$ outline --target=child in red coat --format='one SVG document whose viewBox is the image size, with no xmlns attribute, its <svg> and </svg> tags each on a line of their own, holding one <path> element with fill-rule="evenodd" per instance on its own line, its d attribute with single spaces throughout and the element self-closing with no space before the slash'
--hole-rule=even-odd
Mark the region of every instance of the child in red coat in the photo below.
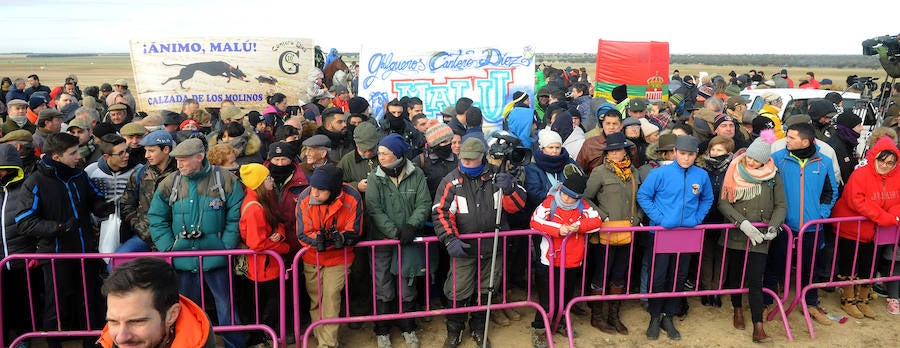
<svg viewBox="0 0 900 348">
<path fill-rule="evenodd" d="M 536 284 L 549 284 L 549 273 L 551 269 L 557 271 L 562 264 L 565 274 L 565 295 L 567 301 L 571 299 L 580 279 L 585 247 L 585 233 L 595 232 L 601 228 L 602 220 L 598 212 L 583 196 L 587 179 L 582 175 L 574 174 L 566 178 L 565 182 L 550 189 L 547 198 L 536 208 L 531 221 L 531 228 L 546 233 L 551 237 L 550 241 L 541 238 L 540 247 L 541 265 L 535 270 Z M 535 330 L 533 339 L 544 337 L 543 333 L 544 327 L 540 315 L 536 315 L 532 325 Z M 548 310 L 549 299 L 546 291 L 539 291 L 540 303 Z M 565 241 L 565 255 L 562 254 L 562 246 Z M 556 273 L 558 279 L 560 273 Z M 565 238 L 572 233 L 571 237 Z"/>
</svg>

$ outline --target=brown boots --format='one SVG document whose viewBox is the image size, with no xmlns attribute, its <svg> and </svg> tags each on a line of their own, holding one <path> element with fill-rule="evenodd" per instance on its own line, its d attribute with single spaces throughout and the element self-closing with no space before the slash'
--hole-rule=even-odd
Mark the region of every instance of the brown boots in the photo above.
<svg viewBox="0 0 900 348">
<path fill-rule="evenodd" d="M 842 291 L 841 296 L 841 308 L 850 316 L 857 319 L 864 318 L 864 316 L 857 306 L 858 299 L 855 295 L 855 289 L 854 285 L 849 285 L 840 287 Z"/>
<path fill-rule="evenodd" d="M 774 340 L 766 334 L 763 327 L 763 322 L 757 322 L 753 324 L 753 333 L 752 338 L 754 343 L 768 343 Z"/>
<path fill-rule="evenodd" d="M 591 314 L 590 317 L 590 322 L 592 326 L 607 334 L 616 334 L 616 329 L 608 323 L 607 318 L 605 318 L 603 311 L 603 307 L 604 303 L 608 303 L 610 301 L 594 301 L 590 303 Z M 602 291 L 598 290 L 592 290 L 591 295 L 603 295 Z"/>
<path fill-rule="evenodd" d="M 745 328 L 744 316 L 742 307 L 734 307 L 733 324 L 734 328 L 740 330 L 744 330 Z"/>
<path fill-rule="evenodd" d="M 856 285 L 856 307 L 865 317 L 873 319 L 877 317 L 876 313 L 868 306 L 870 300 L 869 296 L 871 292 L 872 286 L 871 284 L 866 284 L 862 285 Z"/>
<path fill-rule="evenodd" d="M 628 335 L 628 328 L 621 322 L 620 317 L 621 300 L 610 300 L 608 301 L 599 301 L 591 302 L 591 325 L 603 332 L 609 334 L 619 334 Z M 609 294 L 615 295 L 624 293 L 624 288 L 619 286 L 611 286 Z M 602 291 L 593 290 L 591 295 L 602 295 Z M 605 302 L 607 306 L 607 314 L 604 318 L 603 307 Z"/>
</svg>

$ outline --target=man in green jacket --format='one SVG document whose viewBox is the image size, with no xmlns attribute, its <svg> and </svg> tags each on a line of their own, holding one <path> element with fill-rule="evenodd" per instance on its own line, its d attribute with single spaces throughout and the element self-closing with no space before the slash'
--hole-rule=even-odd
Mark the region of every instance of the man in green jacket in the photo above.
<svg viewBox="0 0 900 348">
<path fill-rule="evenodd" d="M 178 172 L 168 176 L 160 183 L 151 203 L 149 213 L 150 233 L 158 251 L 215 250 L 234 249 L 240 238 L 239 228 L 240 208 L 244 194 L 239 180 L 228 171 L 209 164 L 205 156 L 205 147 L 200 139 L 192 138 L 179 143 L 170 154 L 177 162 Z M 178 276 L 179 292 L 197 303 L 201 303 L 200 272 L 203 271 L 203 281 L 209 288 L 215 300 L 219 325 L 241 325 L 236 312 L 232 313 L 229 284 L 230 273 L 226 256 L 204 257 L 201 271 L 198 258 L 174 258 L 173 263 Z M 224 334 L 226 347 L 245 347 L 243 334 L 234 332 Z M 234 322 L 230 321 L 234 314 Z"/>
<path fill-rule="evenodd" d="M 372 240 L 400 240 L 402 255 L 402 264 L 398 265 L 398 248 L 394 246 L 375 247 L 374 263 L 375 280 L 378 314 L 394 313 L 396 306 L 390 304 L 397 296 L 398 285 L 401 289 L 403 312 L 412 312 L 417 295 L 415 278 L 424 275 L 424 244 L 413 244 L 415 237 L 419 236 L 430 211 L 431 199 L 422 170 L 412 164 L 405 156 L 410 147 L 401 135 L 393 133 L 382 139 L 379 143 L 377 156 L 379 165 L 375 172 L 368 176 L 368 189 L 365 197 L 367 214 L 372 222 Z M 408 347 L 418 347 L 415 320 L 411 318 L 398 321 Z M 375 323 L 378 348 L 391 348 L 390 335 L 391 327 L 389 321 L 379 321 Z M 397 284 L 398 273 L 403 280 L 402 284 Z"/>
</svg>

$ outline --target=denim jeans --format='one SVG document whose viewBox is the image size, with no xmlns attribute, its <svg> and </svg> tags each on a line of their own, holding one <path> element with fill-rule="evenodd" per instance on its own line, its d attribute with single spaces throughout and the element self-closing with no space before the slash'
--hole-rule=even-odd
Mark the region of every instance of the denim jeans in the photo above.
<svg viewBox="0 0 900 348">
<path fill-rule="evenodd" d="M 220 268 L 209 271 L 205 271 L 203 280 L 205 285 L 209 288 L 214 298 L 215 306 L 219 325 L 240 325 L 241 323 L 236 312 L 233 311 L 231 298 L 232 292 L 229 286 L 229 275 L 228 268 Z M 199 305 L 203 306 L 200 297 L 201 293 L 199 273 L 195 273 L 186 271 L 177 271 L 179 286 L 179 292 Z M 242 348 L 246 346 L 244 334 L 240 332 L 230 332 L 222 334 L 227 348 Z M 232 315 L 234 315 L 234 320 L 232 324 Z"/>
<path fill-rule="evenodd" d="M 151 251 L 150 246 L 137 236 L 133 236 L 127 240 L 122 243 L 119 248 L 116 249 L 115 253 L 138 252 L 147 252 Z"/>
</svg>

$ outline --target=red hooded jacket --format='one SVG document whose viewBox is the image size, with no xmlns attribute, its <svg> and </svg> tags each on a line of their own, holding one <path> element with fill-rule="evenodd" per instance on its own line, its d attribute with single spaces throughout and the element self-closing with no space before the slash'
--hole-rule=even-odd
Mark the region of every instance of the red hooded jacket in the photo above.
<svg viewBox="0 0 900 348">
<path fill-rule="evenodd" d="M 279 224 L 274 228 L 268 223 L 263 206 L 259 203 L 256 191 L 245 187 L 245 195 L 241 210 L 241 216 L 239 222 L 239 230 L 243 241 L 250 249 L 257 251 L 272 250 L 280 254 L 287 254 L 290 248 L 285 238 L 286 234 L 284 224 Z M 247 255 L 248 266 L 247 277 L 255 282 L 262 282 L 280 278 L 280 269 L 275 260 L 271 260 L 272 256 L 264 255 Z M 274 242 L 269 238 L 274 232 L 282 236 L 279 242 Z"/>
<path fill-rule="evenodd" d="M 859 225 L 859 242 L 873 242 L 875 225 L 886 226 L 897 226 L 900 215 L 900 176 L 896 167 L 885 175 L 877 174 L 876 169 L 876 156 L 883 151 L 892 151 L 895 156 L 895 161 L 900 159 L 900 151 L 889 137 L 881 137 L 868 152 L 866 158 L 867 164 L 855 170 L 850 176 L 841 196 L 834 207 L 832 217 L 839 217 L 862 216 L 868 219 L 859 223 L 842 223 L 839 227 L 839 234 L 841 238 L 857 240 L 857 230 Z"/>
<path fill-rule="evenodd" d="M 585 243 L 583 234 L 591 232 L 595 232 L 601 228 L 602 220 L 597 210 L 592 207 L 584 198 L 580 199 L 579 208 L 565 210 L 558 206 L 554 206 L 553 202 L 555 198 L 553 192 L 559 188 L 554 188 L 544 201 L 535 210 L 530 223 L 532 229 L 546 233 L 551 236 L 552 248 L 546 240 L 542 238 L 540 243 L 541 263 L 547 265 L 552 262 L 552 266 L 559 267 L 560 261 L 562 244 L 565 237 L 559 234 L 559 230 L 562 225 L 570 225 L 576 222 L 580 223 L 579 229 L 574 236 L 570 237 L 566 242 L 565 260 L 563 262 L 565 268 L 571 268 L 580 266 L 583 260 Z"/>
</svg>

